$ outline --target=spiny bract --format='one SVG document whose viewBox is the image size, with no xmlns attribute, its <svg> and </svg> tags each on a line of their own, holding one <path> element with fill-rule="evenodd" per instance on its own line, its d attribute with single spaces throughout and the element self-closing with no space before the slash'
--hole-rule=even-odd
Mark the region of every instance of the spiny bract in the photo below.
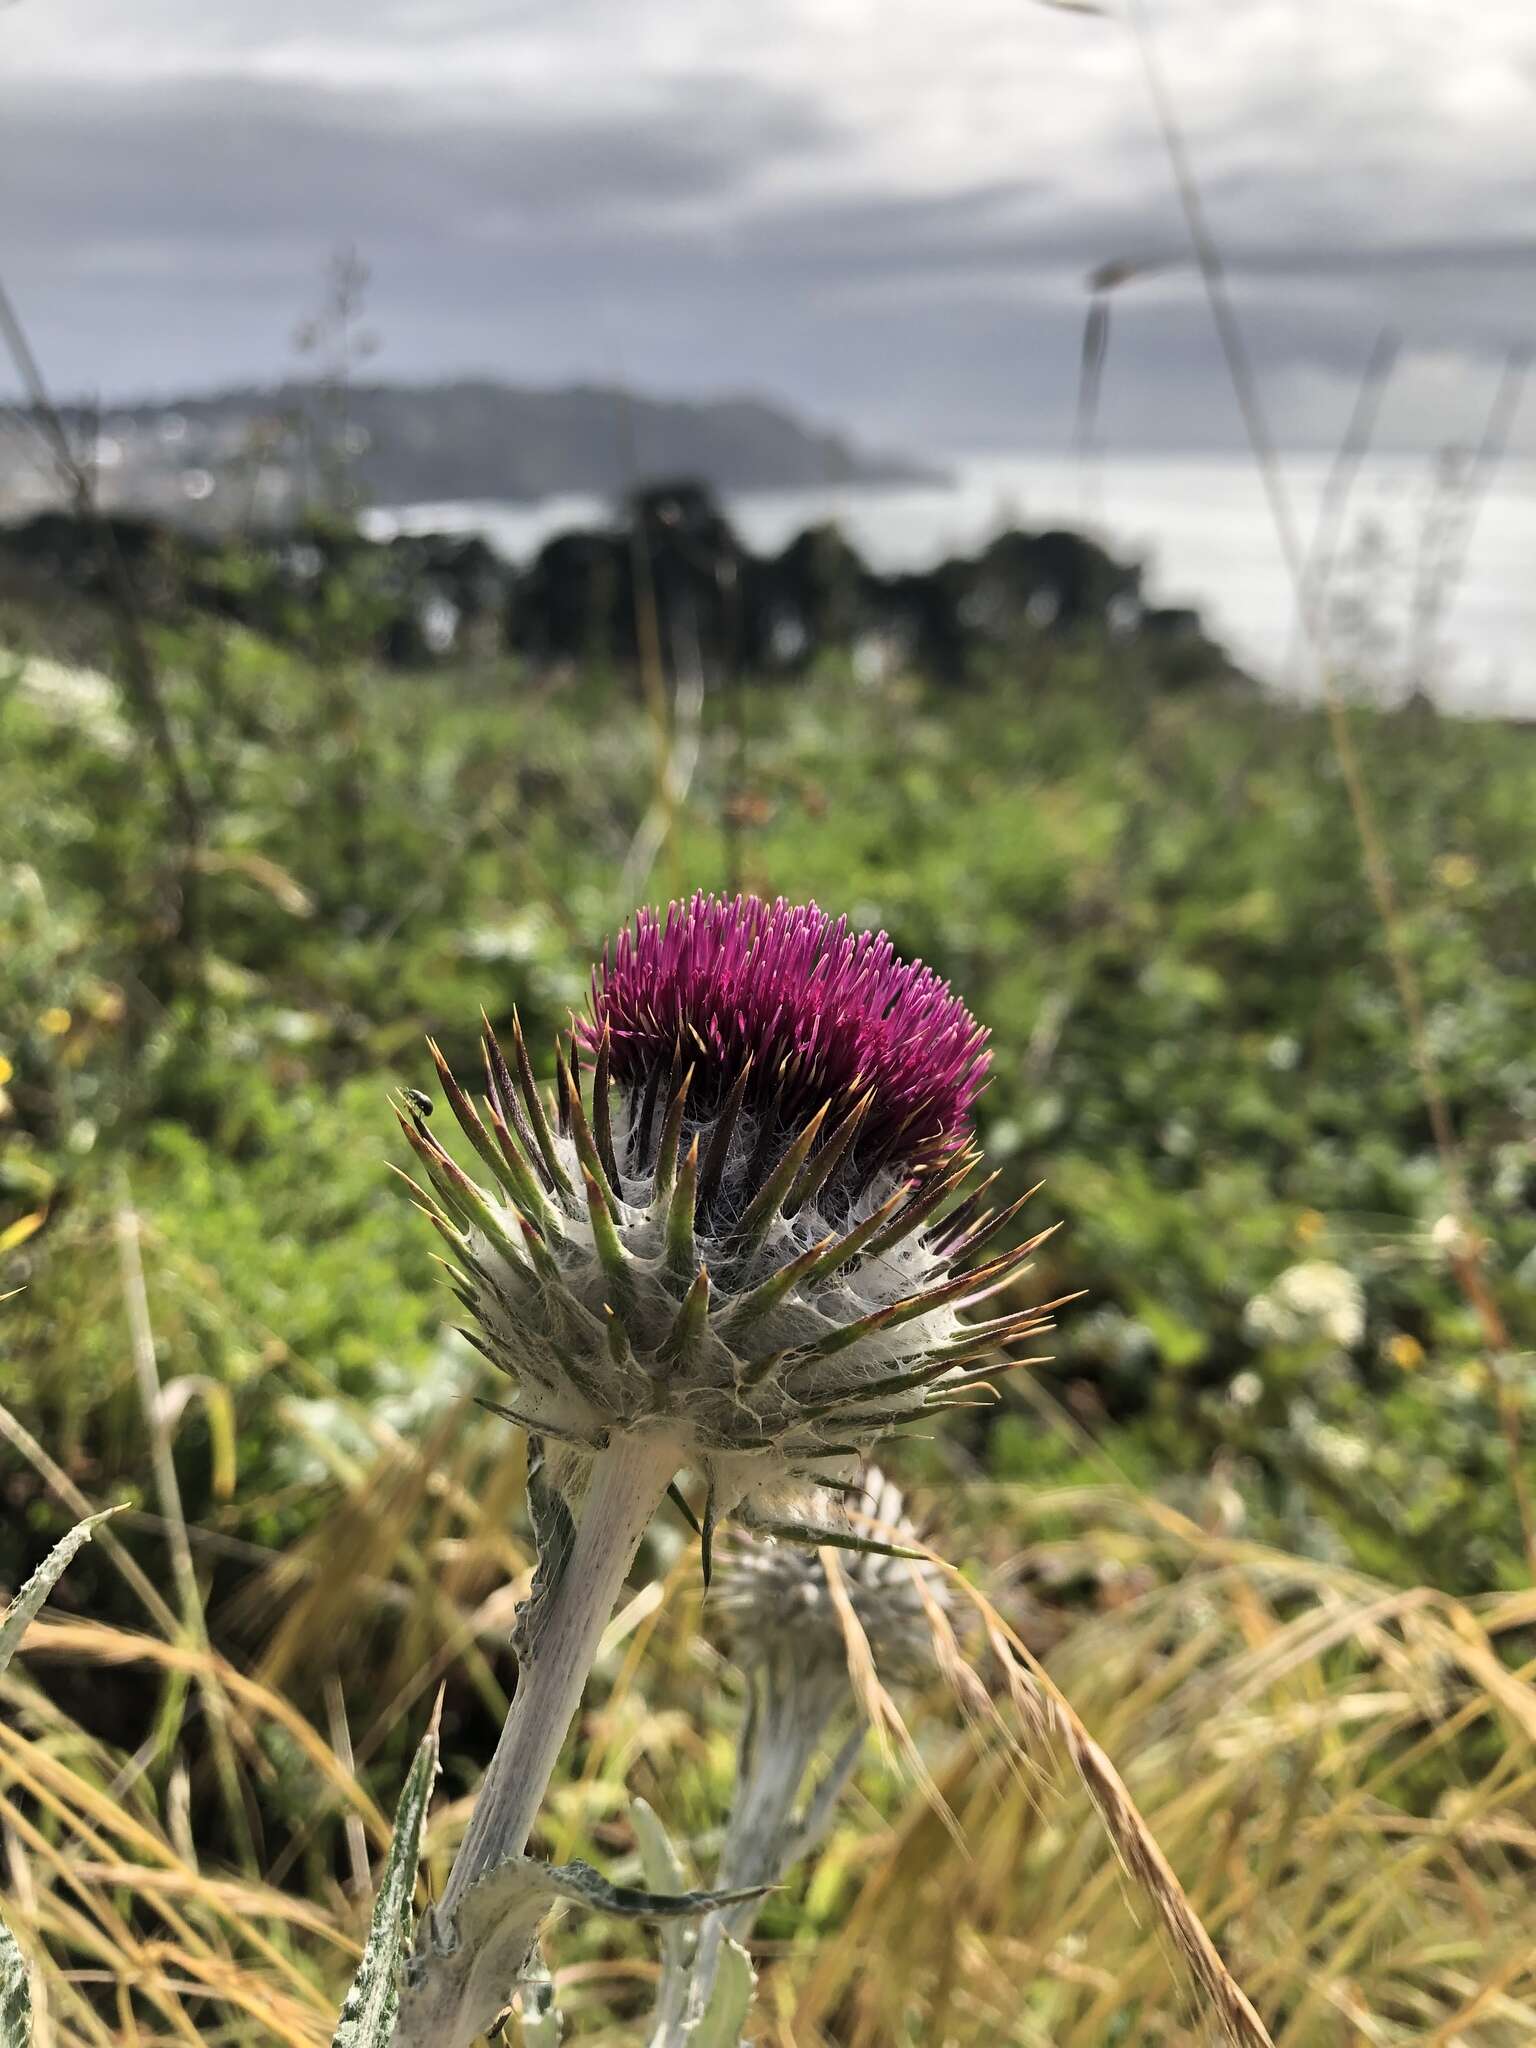
<svg viewBox="0 0 1536 2048">
<path fill-rule="evenodd" d="M 556 1047 L 554 1101 L 542 1097 L 515 1013 L 508 1059 L 487 1021 L 483 1043 L 485 1095 L 478 1109 L 431 1047 L 445 1094 L 492 1184 L 470 1178 L 404 1097 L 400 1120 L 432 1187 L 414 1191 L 453 1251 L 455 1289 L 477 1326 L 464 1334 L 519 1385 L 509 1417 L 558 1442 L 598 1450 L 616 1430 L 666 1426 L 709 1480 L 711 1505 L 723 1513 L 768 1479 L 847 1452 L 980 1384 L 979 1360 L 1046 1327 L 1051 1304 L 971 1323 L 963 1315 L 1013 1283 L 1039 1239 L 979 1262 L 977 1256 L 1018 1211 L 984 1206 L 994 1175 L 967 1198 L 962 1189 L 978 1165 L 969 1116 L 986 1069 L 985 1036 L 945 983 L 920 963 L 902 964 L 884 935 L 858 934 L 814 907 L 700 895 L 665 916 L 642 909 L 595 971 L 589 1012 Z"/>
</svg>

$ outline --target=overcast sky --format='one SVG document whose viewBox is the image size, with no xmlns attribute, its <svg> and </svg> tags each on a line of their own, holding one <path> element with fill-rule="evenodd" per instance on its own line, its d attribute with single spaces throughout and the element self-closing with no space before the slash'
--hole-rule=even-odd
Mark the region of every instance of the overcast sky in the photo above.
<svg viewBox="0 0 1536 2048">
<path fill-rule="evenodd" d="M 913 451 L 1063 444 L 1070 435 L 1087 272 L 1109 259 L 1175 259 L 1117 298 L 1101 425 L 1111 445 L 1198 446 L 1232 441 L 1237 427 L 1130 38 L 1121 23 L 1020 0 L 89 0 L 14 0 L 0 7 L 0 268 L 57 390 L 122 396 L 276 378 L 291 366 L 292 329 L 317 298 L 328 251 L 352 242 L 371 265 L 379 374 L 415 378 L 472 370 L 535 382 L 618 375 L 664 393 L 756 390 Z M 1373 337 L 1389 321 L 1405 336 L 1383 438 L 1418 447 L 1475 435 L 1505 351 L 1536 333 L 1536 0 L 1147 0 L 1281 439 L 1319 445 L 1336 436 Z M 1536 449 L 1533 395 L 1519 437 Z"/>
</svg>

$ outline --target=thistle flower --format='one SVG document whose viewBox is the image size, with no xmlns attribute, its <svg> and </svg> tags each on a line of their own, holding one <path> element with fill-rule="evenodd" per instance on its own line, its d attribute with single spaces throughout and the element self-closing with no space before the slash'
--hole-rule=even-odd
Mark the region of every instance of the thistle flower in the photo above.
<svg viewBox="0 0 1536 2048">
<path fill-rule="evenodd" d="M 977 1255 L 1017 1213 L 983 1208 L 988 1181 L 966 1202 L 958 1197 L 978 1164 L 969 1118 L 987 1068 L 984 1031 L 931 969 L 898 961 L 890 944 L 809 907 L 698 895 L 661 918 L 642 910 L 593 974 L 590 1013 L 557 1048 L 554 1113 L 540 1095 L 516 1018 L 510 1059 L 486 1025 L 484 1111 L 476 1108 L 432 1048 L 451 1109 L 492 1177 L 487 1189 L 461 1171 L 413 1107 L 401 1119 L 432 1186 L 421 1198 L 455 1253 L 455 1285 L 476 1326 L 465 1334 L 519 1386 L 508 1416 L 580 1454 L 600 1450 L 615 1434 L 653 1426 L 673 1435 L 708 1482 L 708 1525 L 762 1484 L 946 1406 L 976 1379 L 970 1367 L 1047 1325 L 1041 1308 L 968 1323 L 963 1315 L 1010 1285 L 1040 1238 L 976 1264 Z"/>
<path fill-rule="evenodd" d="M 400 1121 L 430 1184 L 412 1190 L 451 1249 L 453 1286 L 474 1323 L 465 1333 L 517 1386 L 501 1412 L 527 1428 L 539 1572 L 518 1629 L 523 1668 L 511 1712 L 426 1942 L 444 1967 L 459 1948 L 465 1896 L 522 1852 L 602 1631 L 652 1512 L 686 1466 L 705 1481 L 701 1534 L 706 1574 L 718 1519 L 863 1549 L 869 1541 L 827 1522 L 786 1520 L 784 1494 L 900 1424 L 950 1408 L 987 1378 L 980 1362 L 1046 1327 L 1052 1304 L 969 1322 L 964 1316 L 1010 1285 L 1041 1240 L 982 1258 L 1021 1206 L 986 1207 L 990 1179 L 964 1193 L 978 1165 L 970 1116 L 988 1066 L 984 1033 L 938 975 L 814 907 L 699 895 L 660 917 L 642 910 L 594 971 L 589 1011 L 556 1046 L 553 1102 L 543 1098 L 515 1015 L 509 1057 L 487 1022 L 482 1046 L 485 1094 L 478 1108 L 432 1047 L 443 1092 L 491 1183 L 467 1174 L 433 1133 L 420 1102 L 403 1096 Z"/>
</svg>

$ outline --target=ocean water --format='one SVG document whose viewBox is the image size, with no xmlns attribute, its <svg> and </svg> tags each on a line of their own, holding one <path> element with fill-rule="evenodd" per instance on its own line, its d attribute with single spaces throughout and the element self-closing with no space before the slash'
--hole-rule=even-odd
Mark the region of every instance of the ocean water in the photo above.
<svg viewBox="0 0 1536 2048">
<path fill-rule="evenodd" d="M 1197 605 L 1210 631 L 1246 666 L 1283 689 L 1309 690 L 1309 666 L 1297 636 L 1295 598 L 1261 480 L 1248 460 L 1229 456 L 1122 456 L 1103 459 L 1089 471 L 1056 454 L 958 458 L 945 485 L 887 489 L 850 485 L 726 496 L 726 512 L 749 547 L 776 550 L 808 523 L 835 519 L 869 562 L 881 570 L 928 567 L 946 553 L 974 550 L 1004 526 L 1074 525 L 1093 533 L 1115 552 L 1143 560 L 1153 602 Z M 1346 499 L 1329 587 L 1330 636 L 1336 657 L 1357 669 L 1386 697 L 1421 679 L 1443 707 L 1536 716 L 1536 461 L 1508 461 L 1474 501 L 1447 491 L 1432 459 L 1391 454 L 1362 464 Z M 608 516 L 602 499 L 571 494 L 530 504 L 450 503 L 390 508 L 369 515 L 372 531 L 477 531 L 510 560 L 525 561 L 549 535 Z M 1310 547 L 1325 499 L 1330 457 L 1297 454 L 1284 459 L 1283 476 L 1303 545 Z"/>
</svg>

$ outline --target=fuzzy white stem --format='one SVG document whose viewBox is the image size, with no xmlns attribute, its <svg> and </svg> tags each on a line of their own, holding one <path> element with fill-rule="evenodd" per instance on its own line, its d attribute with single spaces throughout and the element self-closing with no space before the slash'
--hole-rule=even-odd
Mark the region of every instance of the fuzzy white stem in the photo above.
<svg viewBox="0 0 1536 2048">
<path fill-rule="evenodd" d="M 580 1700 L 602 1634 L 649 1521 L 682 1460 L 672 1437 L 624 1432 L 595 1458 L 571 1551 L 541 1622 L 536 1644 L 523 1672 L 438 1910 L 439 1919 L 450 1918 L 468 1885 L 505 1858 L 522 1854 Z"/>
<path fill-rule="evenodd" d="M 791 1672 L 758 1670 L 752 1676 L 752 1705 L 742 1744 L 735 1797 L 715 1881 L 724 1890 L 776 1884 L 800 1844 L 794 1804 L 829 1725 L 849 1696 L 846 1668 L 833 1664 L 797 1668 L 791 1651 Z M 650 2048 L 680 2048 L 709 2003 L 726 1936 L 747 1941 L 762 1902 L 755 1899 L 709 1914 L 701 1927 L 691 1973 L 685 2014 L 679 2019 L 663 2006 Z M 859 1752 L 846 1746 L 834 1766 L 841 1788 Z M 813 1805 L 821 1804 L 820 1787 Z"/>
</svg>

